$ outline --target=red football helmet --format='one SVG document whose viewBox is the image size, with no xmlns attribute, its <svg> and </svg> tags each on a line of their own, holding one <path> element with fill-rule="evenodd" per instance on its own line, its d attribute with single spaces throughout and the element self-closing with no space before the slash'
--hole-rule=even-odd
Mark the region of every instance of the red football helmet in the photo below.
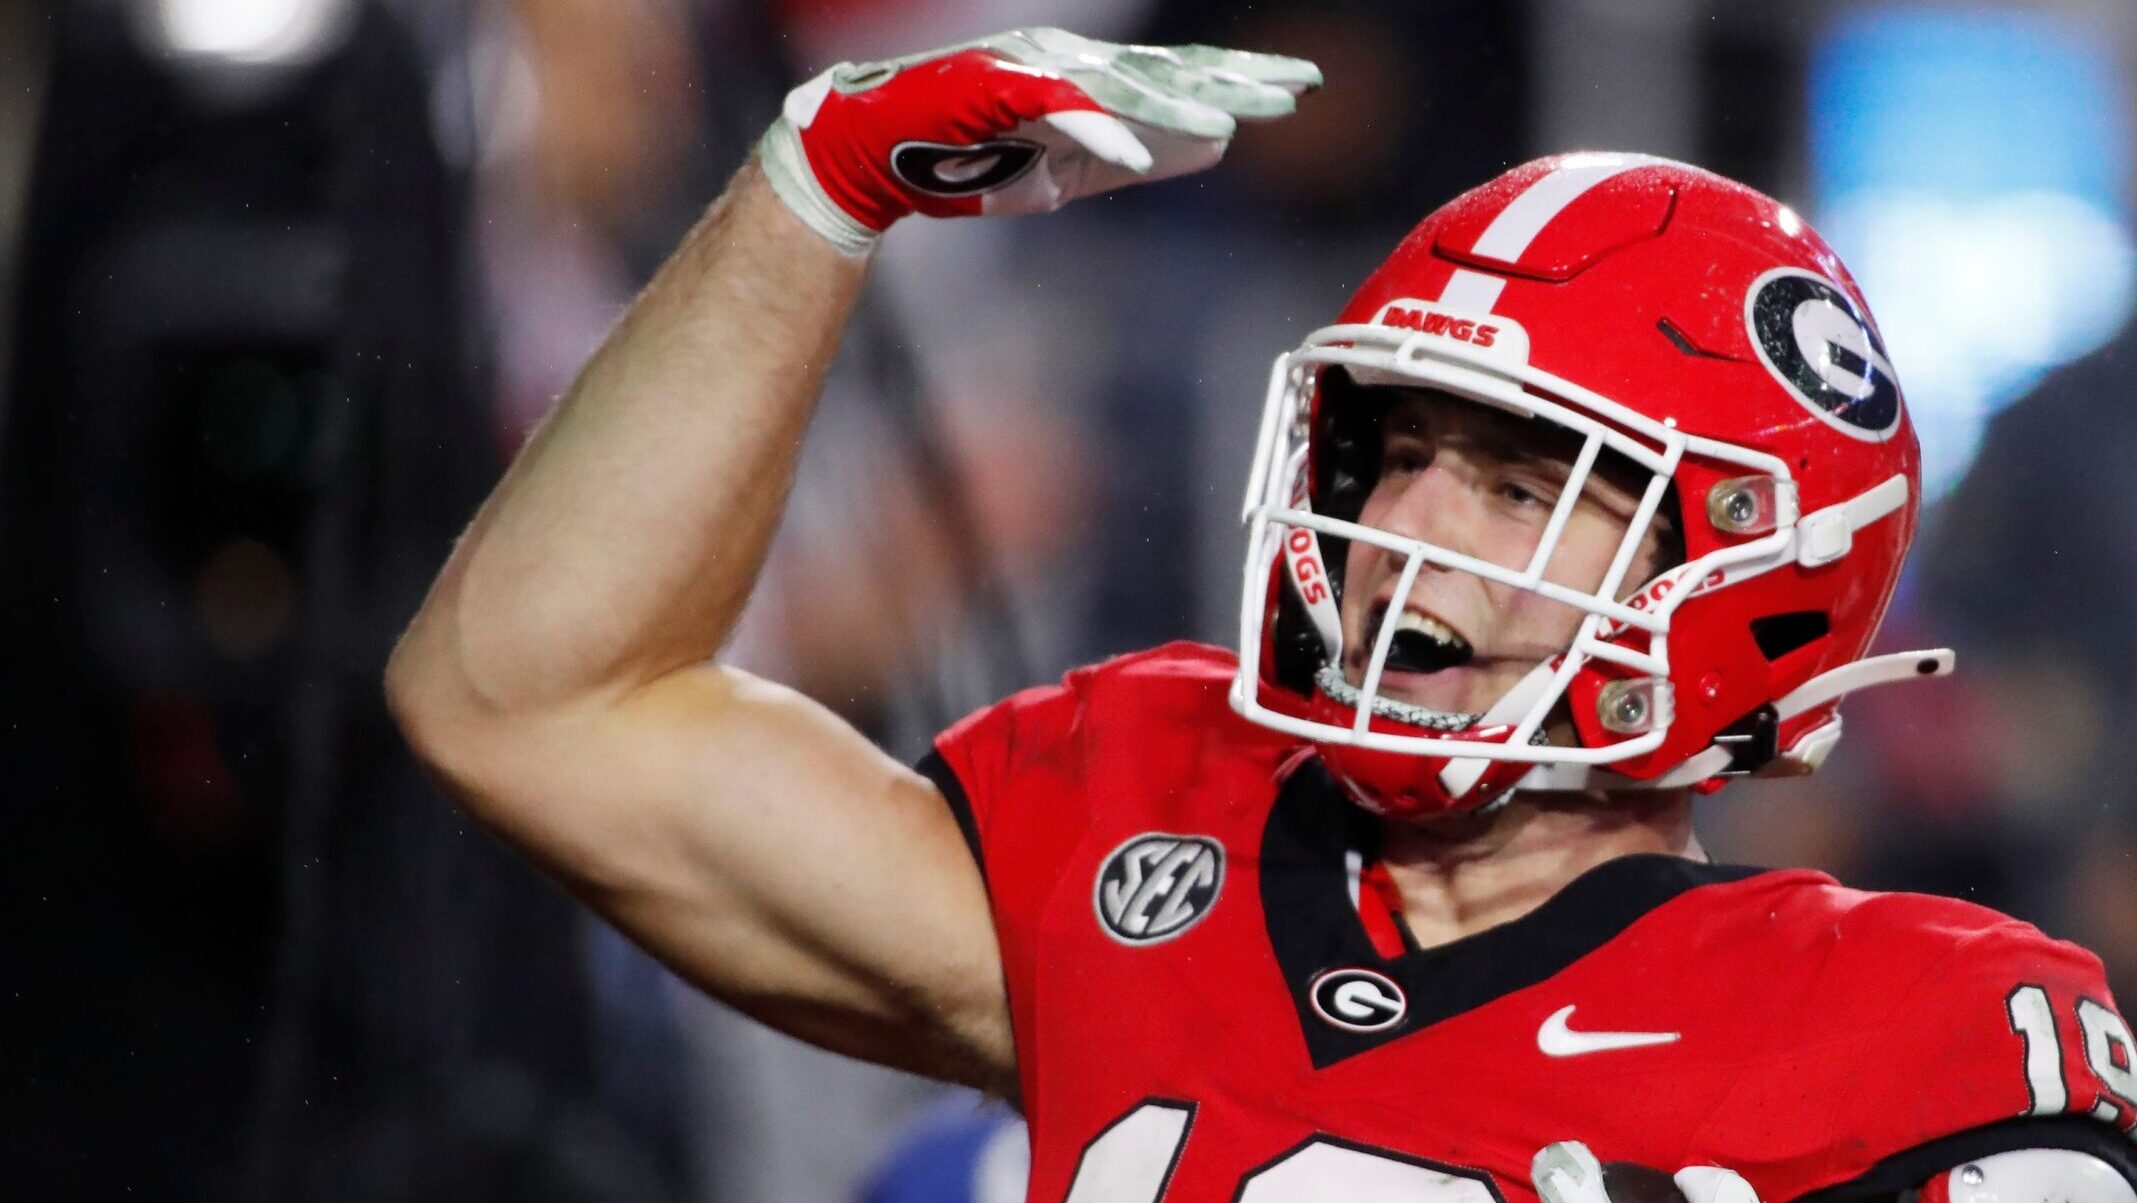
<svg viewBox="0 0 2137 1203">
<path fill-rule="evenodd" d="M 1275 362 L 1243 517 L 1250 529 L 1234 708 L 1250 720 L 1308 739 L 1359 801 L 1387 815 L 1416 817 L 1487 806 L 1515 791 L 1713 787 L 1730 775 L 1809 772 L 1839 738 L 1838 698 L 1867 684 L 1950 671 L 1948 650 L 1863 658 L 1889 602 L 1918 517 L 1918 443 L 1868 307 L 1836 254 L 1788 208 L 1741 184 L 1680 163 L 1629 154 L 1574 154 L 1527 163 L 1457 198 L 1422 221 L 1359 290 L 1337 320 Z M 1376 454 L 1357 456 L 1360 400 L 1386 385 L 1428 389 L 1551 425 L 1580 449 L 1532 558 L 1513 568 L 1357 521 Z M 1352 540 L 1376 545 L 1401 565 L 1397 609 L 1426 565 L 1544 596 L 1581 612 L 1577 634 L 1481 714 L 1445 715 L 1380 695 L 1396 622 L 1380 621 L 1359 681 L 1345 675 L 1340 611 L 1344 550 Z M 1602 582 L 1591 592 L 1547 580 L 1545 568 L 1599 456 L 1639 472 L 1638 507 Z M 1657 516 L 1683 552 L 1648 582 L 1624 579 Z"/>
</svg>

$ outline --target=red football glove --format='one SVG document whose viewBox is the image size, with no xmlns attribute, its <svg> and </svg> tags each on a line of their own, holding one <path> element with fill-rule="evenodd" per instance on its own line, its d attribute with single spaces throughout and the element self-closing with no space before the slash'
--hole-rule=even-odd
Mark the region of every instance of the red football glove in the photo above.
<svg viewBox="0 0 2137 1203">
<path fill-rule="evenodd" d="M 887 62 L 837 65 L 793 90 L 759 147 L 763 168 L 776 193 L 804 222 L 848 254 L 865 254 L 888 225 L 914 211 L 937 217 L 1050 211 L 1075 198 L 1142 180 L 1164 179 L 1206 168 L 1219 160 L 1240 119 L 1274 118 L 1294 111 L 1297 94 L 1320 84 L 1319 69 L 1304 60 L 1201 46 L 1145 47 L 1100 42 L 1040 27 Z"/>
</svg>

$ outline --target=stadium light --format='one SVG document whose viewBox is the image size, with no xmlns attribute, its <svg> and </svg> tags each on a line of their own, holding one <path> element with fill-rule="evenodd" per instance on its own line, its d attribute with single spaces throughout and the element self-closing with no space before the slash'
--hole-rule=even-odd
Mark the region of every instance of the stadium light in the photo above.
<svg viewBox="0 0 2137 1203">
<path fill-rule="evenodd" d="M 238 67 L 266 68 L 303 66 L 317 60 L 340 44 L 346 35 L 352 14 L 350 0 L 145 0 L 144 24 L 155 49 L 173 58 Z"/>
<path fill-rule="evenodd" d="M 2137 240 L 2131 228 L 2129 99 L 2108 38 L 2053 13 L 1990 10 L 1944 2 L 1880 4 L 1856 10 L 1834 23 L 1814 53 L 1810 78 L 1812 154 L 1819 223 L 1871 297 L 1908 396 L 1922 445 L 1926 500 L 1935 500 L 1965 474 L 1991 418 L 2056 366 L 2089 352 L 2113 334 L 2137 304 Z"/>
</svg>

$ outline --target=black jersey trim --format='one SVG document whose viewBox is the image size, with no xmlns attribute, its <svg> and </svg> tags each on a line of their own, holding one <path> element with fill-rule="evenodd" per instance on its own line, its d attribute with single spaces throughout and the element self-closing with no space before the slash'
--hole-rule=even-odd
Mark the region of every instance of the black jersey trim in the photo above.
<svg viewBox="0 0 2137 1203">
<path fill-rule="evenodd" d="M 983 886 L 987 893 L 991 916 L 995 900 L 992 886 L 988 879 L 976 817 L 963 784 L 938 749 L 932 748 L 911 766 L 936 786 L 952 815 L 980 873 Z M 1013 1078 L 999 1090 L 987 1086 L 986 1093 L 998 1095 L 1021 1116 L 1028 1115 L 1026 1089 L 1028 1081 L 1024 1068 L 1022 1033 L 1017 1027 L 1014 1001 L 1008 1009 L 1016 1055 Z M 1012 992 L 1006 961 L 1002 966 L 1004 994 Z"/>
<path fill-rule="evenodd" d="M 932 749 L 913 765 L 914 770 L 933 782 L 945 800 L 972 856 L 985 878 L 985 863 L 975 814 L 963 785 L 939 750 Z"/>
<path fill-rule="evenodd" d="M 1896 1199 L 1903 1192 L 1918 1188 L 1937 1174 L 1975 1160 L 2005 1152 L 2031 1148 L 2065 1149 L 2096 1156 L 2137 1186 L 2137 1148 L 2115 1128 L 2085 1116 L 2065 1115 L 2015 1119 L 1969 1130 L 1922 1144 L 1881 1160 L 1857 1178 L 1800 1195 L 1793 1203 L 1866 1203 Z"/>
<path fill-rule="evenodd" d="M 1318 760 L 1307 760 L 1283 784 L 1271 809 L 1260 851 L 1261 896 L 1271 948 L 1292 993 L 1302 1034 L 1313 1065 L 1321 1069 L 1548 979 L 1613 939 L 1645 914 L 1694 888 L 1745 879 L 1764 869 L 1713 865 L 1667 855 L 1632 855 L 1606 862 L 1581 875 L 1527 916 L 1444 946 L 1409 950 L 1392 959 L 1379 956 L 1349 899 L 1345 850 L 1374 848 L 1380 822 L 1351 803 Z M 1377 970 L 1397 981 L 1408 1001 L 1403 1020 L 1379 1032 L 1350 1032 L 1322 1020 L 1312 1006 L 1311 983 L 1326 971 L 1353 967 Z"/>
</svg>

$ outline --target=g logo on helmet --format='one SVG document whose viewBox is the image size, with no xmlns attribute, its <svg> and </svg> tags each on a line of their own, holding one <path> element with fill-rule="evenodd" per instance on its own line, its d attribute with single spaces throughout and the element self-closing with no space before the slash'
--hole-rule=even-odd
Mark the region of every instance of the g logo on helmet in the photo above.
<svg viewBox="0 0 2137 1203">
<path fill-rule="evenodd" d="M 1746 296 L 1746 325 L 1761 361 L 1789 393 L 1829 426 L 1863 441 L 1884 441 L 1898 428 L 1902 400 L 1894 372 L 1881 341 L 1851 299 L 1830 281 L 1799 268 L 1776 268 L 1757 277 Z"/>
</svg>

